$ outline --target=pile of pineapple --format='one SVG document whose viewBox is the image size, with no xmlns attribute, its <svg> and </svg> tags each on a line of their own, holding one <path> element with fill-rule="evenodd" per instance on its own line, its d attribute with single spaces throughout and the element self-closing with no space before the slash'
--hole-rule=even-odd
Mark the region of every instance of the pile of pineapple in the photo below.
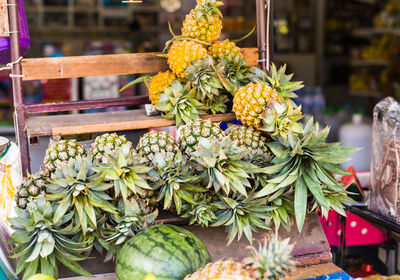
<svg viewBox="0 0 400 280">
<path fill-rule="evenodd" d="M 223 3 L 215 0 L 198 0 L 197 5 L 186 18 L 182 28 L 182 35 L 174 37 L 167 45 L 167 56 L 171 71 L 160 73 L 152 78 L 149 87 L 150 100 L 168 119 L 175 119 L 179 128 L 177 139 L 164 132 L 151 131 L 142 136 L 136 148 L 123 136 L 107 133 L 96 138 L 89 151 L 75 140 L 60 140 L 47 149 L 42 171 L 26 178 L 15 194 L 16 217 L 8 219 L 13 229 L 14 257 L 21 257 L 16 273 L 24 272 L 24 279 L 38 272 L 57 276 L 59 263 L 82 275 L 91 276 L 78 262 L 88 257 L 93 249 L 105 254 L 105 260 L 111 260 L 127 239 L 154 223 L 160 210 L 168 210 L 200 226 L 225 226 L 228 233 L 228 244 L 244 235 L 252 243 L 252 233 L 258 229 L 269 229 L 273 226 L 290 229 L 295 221 L 300 232 L 307 212 L 320 210 L 324 216 L 332 209 L 344 215 L 342 202 L 352 202 L 333 174 L 348 174 L 338 164 L 349 160 L 346 156 L 358 150 L 342 146 L 338 143 L 325 143 L 330 128 L 320 129 L 311 117 L 304 127 L 299 122 L 303 115 L 291 98 L 297 97 L 293 92 L 302 87 L 302 82 L 291 82 L 292 75 L 285 74 L 285 66 L 278 69 L 273 65 L 268 73 L 254 67 L 248 69 L 238 46 L 227 40 L 218 42 L 222 26 L 222 17 L 218 7 Z M 217 123 L 198 118 L 201 114 L 226 112 L 228 100 L 232 99 L 233 111 L 244 126 L 232 125 L 224 132 Z M 142 77 L 140 81 L 147 81 L 148 77 Z"/>
</svg>

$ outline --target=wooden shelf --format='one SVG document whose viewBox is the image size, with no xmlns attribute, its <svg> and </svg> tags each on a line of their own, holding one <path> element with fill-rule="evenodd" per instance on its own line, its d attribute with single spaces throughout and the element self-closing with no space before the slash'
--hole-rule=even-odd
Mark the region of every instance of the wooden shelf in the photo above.
<svg viewBox="0 0 400 280">
<path fill-rule="evenodd" d="M 85 114 L 69 114 L 45 116 L 33 116 L 28 118 L 26 124 L 25 128 L 29 137 L 33 137 L 59 135 L 68 135 L 103 132 L 128 130 L 145 129 L 155 127 L 166 127 L 175 125 L 175 121 L 166 120 L 161 116 L 154 116 L 150 117 L 146 116 L 144 108 L 143 109 L 133 110 L 110 112 Z M 226 114 L 210 115 L 202 116 L 203 119 L 207 119 L 215 121 L 230 121 L 235 120 L 235 116 L 232 112 Z"/>
<path fill-rule="evenodd" d="M 353 66 L 362 66 L 360 67 L 367 66 L 387 66 L 389 65 L 389 61 L 384 59 L 376 59 L 374 60 L 351 60 L 350 63 Z"/>
</svg>

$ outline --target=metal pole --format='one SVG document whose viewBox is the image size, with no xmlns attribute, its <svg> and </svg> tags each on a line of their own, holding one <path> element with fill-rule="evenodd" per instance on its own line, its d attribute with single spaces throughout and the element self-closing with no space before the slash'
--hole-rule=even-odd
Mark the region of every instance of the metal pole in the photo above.
<svg viewBox="0 0 400 280">
<path fill-rule="evenodd" d="M 272 61 L 273 53 L 273 0 L 256 0 L 257 18 L 257 32 L 259 55 L 259 67 L 263 70 L 269 70 Z"/>
<path fill-rule="evenodd" d="M 266 57 L 266 68 L 269 72 L 271 64 L 273 60 L 274 52 L 274 46 L 273 35 L 274 29 L 273 20 L 273 0 L 266 0 L 267 10 L 267 20 L 266 33 L 267 31 L 266 38 L 266 50 L 267 48 Z"/>
<path fill-rule="evenodd" d="M 266 34 L 265 13 L 265 0 L 256 0 L 257 22 L 257 34 L 259 57 L 259 65 L 260 69 L 265 70 L 266 68 L 267 47 L 266 40 Z"/>
<path fill-rule="evenodd" d="M 30 172 L 30 168 L 29 145 L 27 136 L 24 130 L 25 126 L 26 118 L 24 104 L 22 86 L 22 76 L 21 63 L 19 62 L 14 64 L 11 74 L 13 95 L 14 115 L 14 121 L 15 131 L 21 154 L 21 159 L 23 176 L 26 176 L 27 172 Z M 8 0 L 9 6 L 8 10 L 9 14 L 10 28 L 10 36 L 11 58 L 12 62 L 18 61 L 20 54 L 19 36 L 17 0 Z"/>
</svg>

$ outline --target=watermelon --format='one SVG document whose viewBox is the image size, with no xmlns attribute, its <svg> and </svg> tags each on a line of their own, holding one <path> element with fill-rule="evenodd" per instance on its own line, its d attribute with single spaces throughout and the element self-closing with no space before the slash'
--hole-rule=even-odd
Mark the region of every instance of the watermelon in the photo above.
<svg viewBox="0 0 400 280">
<path fill-rule="evenodd" d="M 204 267 L 207 263 L 211 262 L 211 257 L 204 243 L 189 231 L 173 225 L 155 225 L 128 240 L 118 253 L 116 259 L 116 275 L 118 280 L 140 280 L 144 279 L 146 275 L 151 274 L 155 276 L 157 280 L 182 280 L 186 275 L 194 273 L 198 269 Z"/>
</svg>

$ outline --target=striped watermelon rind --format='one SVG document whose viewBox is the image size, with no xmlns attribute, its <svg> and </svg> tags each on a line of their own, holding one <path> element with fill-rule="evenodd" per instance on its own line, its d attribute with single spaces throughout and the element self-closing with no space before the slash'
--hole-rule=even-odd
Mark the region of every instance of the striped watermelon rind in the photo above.
<svg viewBox="0 0 400 280">
<path fill-rule="evenodd" d="M 116 275 L 118 280 L 141 280 L 148 274 L 154 274 L 157 280 L 181 280 L 187 275 L 193 273 L 211 261 L 211 257 L 206 247 L 203 242 L 190 232 L 182 228 L 172 225 L 156 225 L 140 233 L 128 240 L 121 250 L 118 252 L 116 260 Z"/>
</svg>

